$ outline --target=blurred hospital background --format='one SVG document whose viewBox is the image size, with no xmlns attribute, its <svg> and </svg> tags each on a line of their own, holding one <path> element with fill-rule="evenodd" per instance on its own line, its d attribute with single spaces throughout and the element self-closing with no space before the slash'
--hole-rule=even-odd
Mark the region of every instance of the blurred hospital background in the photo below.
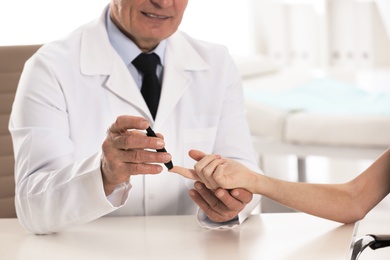
<svg viewBox="0 0 390 260">
<path fill-rule="evenodd" d="M 247 101 L 248 115 L 256 149 L 259 154 L 259 162 L 267 175 L 294 181 L 325 182 L 343 182 L 351 179 L 366 168 L 374 159 L 390 145 L 390 0 L 190 0 L 181 28 L 193 37 L 226 45 L 234 58 L 242 76 L 245 96 Z M 0 0 L 0 45 L 20 45 L 41 44 L 58 38 L 98 16 L 109 0 L 69 0 L 65 1 L 43 0 Z M 284 211 L 288 210 L 265 199 L 261 210 L 265 212 Z"/>
</svg>

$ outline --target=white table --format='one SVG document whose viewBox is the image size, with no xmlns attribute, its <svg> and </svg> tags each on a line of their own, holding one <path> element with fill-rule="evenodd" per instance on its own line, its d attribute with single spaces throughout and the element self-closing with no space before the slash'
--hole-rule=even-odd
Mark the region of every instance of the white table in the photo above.
<svg viewBox="0 0 390 260">
<path fill-rule="evenodd" d="M 388 196 L 372 210 L 367 214 L 365 218 L 358 223 L 357 226 L 356 238 L 359 238 L 368 234 L 380 235 L 381 234 L 390 235 L 390 196 Z M 379 260 L 390 259 L 390 247 L 386 247 L 375 250 L 371 250 L 370 248 L 366 248 L 362 253 L 358 260 Z"/>
<path fill-rule="evenodd" d="M 33 260 L 56 259 L 110 260 L 123 259 L 181 259 L 207 259 L 235 260 L 258 259 L 274 260 L 285 259 L 291 260 L 296 259 L 302 260 L 307 259 L 325 260 L 346 259 L 354 229 L 354 225 L 345 225 L 311 216 L 303 213 L 276 213 L 270 214 L 253 215 L 241 226 L 231 230 L 211 230 L 200 227 L 194 216 L 129 217 L 105 217 L 89 223 L 56 234 L 39 236 L 30 233 L 21 227 L 16 219 L 0 219 L 0 259 L 12 260 L 25 259 Z"/>
</svg>

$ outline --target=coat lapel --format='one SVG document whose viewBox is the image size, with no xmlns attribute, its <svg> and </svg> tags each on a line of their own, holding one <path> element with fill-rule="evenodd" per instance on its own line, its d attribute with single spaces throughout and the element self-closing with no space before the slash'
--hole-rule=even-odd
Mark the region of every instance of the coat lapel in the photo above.
<svg viewBox="0 0 390 260">
<path fill-rule="evenodd" d="M 162 89 L 159 106 L 154 127 L 157 129 L 166 121 L 185 93 L 190 87 L 196 87 L 191 84 L 195 81 L 193 72 L 196 71 L 206 70 L 210 68 L 185 38 L 183 33 L 177 32 L 168 39 L 167 44 Z"/>
<path fill-rule="evenodd" d="M 107 80 L 102 81 L 102 86 L 105 87 L 120 98 L 126 101 L 136 107 L 141 111 L 148 120 L 152 121 L 152 117 L 142 96 L 133 78 L 129 72 L 127 67 L 110 43 L 107 34 L 105 23 L 105 17 L 106 11 L 104 11 L 100 18 L 90 23 L 83 32 L 81 43 L 80 62 L 81 73 L 85 75 L 94 76 L 98 75 L 107 76 Z"/>
</svg>

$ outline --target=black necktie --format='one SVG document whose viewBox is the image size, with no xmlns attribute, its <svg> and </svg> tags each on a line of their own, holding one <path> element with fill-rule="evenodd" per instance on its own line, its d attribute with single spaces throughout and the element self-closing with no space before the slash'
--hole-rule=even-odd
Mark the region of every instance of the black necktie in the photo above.
<svg viewBox="0 0 390 260">
<path fill-rule="evenodd" d="M 143 73 L 143 80 L 141 90 L 143 96 L 154 119 L 156 115 L 160 97 L 161 88 L 156 72 L 157 65 L 160 63 L 160 59 L 155 53 L 149 54 L 142 53 L 135 58 L 132 62 L 139 72 Z"/>
</svg>

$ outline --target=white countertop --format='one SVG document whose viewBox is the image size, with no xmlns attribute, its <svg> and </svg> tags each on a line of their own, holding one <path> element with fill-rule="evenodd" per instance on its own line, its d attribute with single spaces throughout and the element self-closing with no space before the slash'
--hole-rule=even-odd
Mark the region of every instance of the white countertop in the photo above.
<svg viewBox="0 0 390 260">
<path fill-rule="evenodd" d="M 345 259 L 349 249 L 355 225 L 345 225 L 311 216 L 303 213 L 274 213 L 268 214 L 254 215 L 237 228 L 230 230 L 211 230 L 200 227 L 194 216 L 129 217 L 104 217 L 95 221 L 52 235 L 33 235 L 20 226 L 17 219 L 0 219 L 0 259 L 27 259 L 31 260 L 56 259 L 95 259 L 170 259 L 219 259 L 223 260 L 268 259 L 272 260 L 285 259 L 314 260 Z"/>
</svg>

